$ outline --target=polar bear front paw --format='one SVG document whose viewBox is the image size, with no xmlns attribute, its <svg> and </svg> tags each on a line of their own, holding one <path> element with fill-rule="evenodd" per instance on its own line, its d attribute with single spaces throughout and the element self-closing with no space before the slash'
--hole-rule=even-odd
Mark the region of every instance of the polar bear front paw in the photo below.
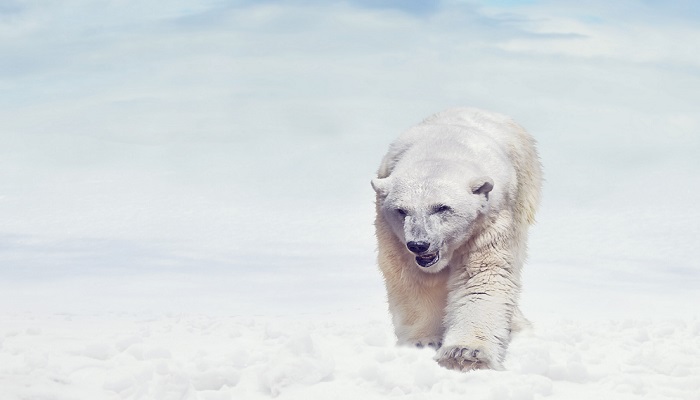
<svg viewBox="0 0 700 400">
<path fill-rule="evenodd" d="M 484 351 L 482 349 L 456 345 L 458 346 L 447 346 L 439 350 L 435 357 L 435 359 L 439 365 L 448 369 L 456 370 L 465 372 L 466 371 L 480 369 L 487 369 L 491 368 L 491 363 L 485 355 Z"/>
</svg>

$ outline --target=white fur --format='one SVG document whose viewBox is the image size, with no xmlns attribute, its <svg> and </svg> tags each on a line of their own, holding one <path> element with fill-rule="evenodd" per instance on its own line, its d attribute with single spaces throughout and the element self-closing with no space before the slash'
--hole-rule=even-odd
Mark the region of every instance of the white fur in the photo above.
<svg viewBox="0 0 700 400">
<path fill-rule="evenodd" d="M 390 309 L 399 343 L 440 347 L 435 359 L 445 367 L 462 370 L 477 368 L 501 368 L 511 333 L 527 323 L 517 306 L 520 287 L 520 273 L 526 254 L 527 228 L 533 222 L 540 195 L 541 168 L 532 137 L 506 116 L 476 109 L 458 108 L 437 114 L 408 130 L 392 143 L 372 184 L 377 194 L 377 213 L 376 224 L 380 267 L 385 279 Z M 406 247 L 408 242 L 429 245 L 420 259 Z"/>
</svg>

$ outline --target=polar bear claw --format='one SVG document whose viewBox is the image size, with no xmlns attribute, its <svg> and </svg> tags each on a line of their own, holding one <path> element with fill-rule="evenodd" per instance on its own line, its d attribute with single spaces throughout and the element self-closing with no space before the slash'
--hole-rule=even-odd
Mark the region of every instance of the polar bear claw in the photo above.
<svg viewBox="0 0 700 400">
<path fill-rule="evenodd" d="M 442 339 L 437 337 L 431 337 L 427 338 L 424 338 L 418 339 L 414 341 L 414 346 L 418 348 L 430 347 L 437 350 L 438 349 L 442 346 Z"/>
<path fill-rule="evenodd" d="M 463 371 L 482 369 L 490 369 L 490 364 L 488 360 L 484 358 L 484 352 L 477 348 L 457 346 L 449 346 L 439 350 L 435 357 L 438 364 L 448 369 Z"/>
</svg>

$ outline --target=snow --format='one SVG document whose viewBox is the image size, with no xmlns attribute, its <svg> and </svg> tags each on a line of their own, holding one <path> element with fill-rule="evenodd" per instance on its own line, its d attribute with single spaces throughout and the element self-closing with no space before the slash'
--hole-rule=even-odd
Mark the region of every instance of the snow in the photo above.
<svg viewBox="0 0 700 400">
<path fill-rule="evenodd" d="M 475 371 L 465 374 L 443 369 L 432 360 L 433 350 L 394 346 L 389 319 L 368 311 L 372 318 L 351 321 L 328 314 L 298 316 L 293 318 L 188 315 L 141 318 L 132 315 L 54 316 L 4 315 L 0 321 L 0 385 L 3 389 L 3 399 L 203 399 L 347 399 L 422 398 L 461 399 L 467 396 L 480 399 L 697 399 L 700 392 L 700 320 L 637 320 L 631 319 L 590 322 L 562 320 L 539 324 L 513 340 L 506 362 L 506 371 Z"/>
</svg>

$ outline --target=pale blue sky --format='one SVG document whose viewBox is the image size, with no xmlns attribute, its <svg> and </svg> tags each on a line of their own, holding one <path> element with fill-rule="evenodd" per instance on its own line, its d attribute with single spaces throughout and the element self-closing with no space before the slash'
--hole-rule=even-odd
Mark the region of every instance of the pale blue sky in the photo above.
<svg viewBox="0 0 700 400">
<path fill-rule="evenodd" d="M 687 282 L 696 282 L 700 188 L 700 8 L 695 1 L 645 2 L 632 1 L 334 2 L 310 1 L 71 1 L 0 1 L 0 276 L 28 280 L 149 271 L 240 271 L 255 263 L 257 272 L 284 269 L 286 263 L 316 267 L 328 255 L 341 259 L 331 272 L 354 267 L 373 274 L 372 193 L 369 182 L 389 141 L 404 129 L 436 111 L 458 105 L 482 107 L 511 115 L 538 139 L 547 179 L 540 223 L 533 232 L 532 263 L 602 264 L 633 269 L 665 263 Z"/>
</svg>

